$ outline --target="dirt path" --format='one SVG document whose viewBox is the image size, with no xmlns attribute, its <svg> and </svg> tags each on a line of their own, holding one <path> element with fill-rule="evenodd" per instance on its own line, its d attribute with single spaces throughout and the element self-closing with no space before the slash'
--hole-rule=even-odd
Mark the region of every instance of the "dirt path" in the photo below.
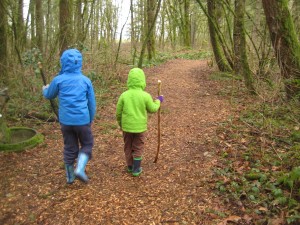
<svg viewBox="0 0 300 225">
<path fill-rule="evenodd" d="M 91 179 L 89 184 L 85 185 L 77 181 L 72 185 L 66 185 L 61 153 L 62 143 L 61 136 L 58 124 L 49 124 L 40 129 L 46 136 L 45 144 L 34 149 L 18 154 L 0 154 L 0 177 L 1 181 L 0 198 L 0 224 L 136 224 L 217 224 L 220 218 L 211 212 L 221 212 L 226 214 L 229 207 L 225 208 L 211 189 L 211 169 L 216 163 L 213 145 L 217 123 L 225 120 L 229 114 L 229 104 L 217 94 L 219 88 L 218 84 L 208 78 L 210 71 L 205 61 L 194 61 L 177 59 L 155 68 L 145 69 L 147 77 L 147 91 L 154 97 L 156 93 L 156 85 L 158 79 L 162 80 L 162 92 L 166 98 L 162 108 L 162 143 L 158 163 L 153 163 L 157 146 L 157 114 L 149 116 L 149 129 L 146 142 L 144 159 L 142 165 L 144 171 L 140 177 L 136 178 L 125 172 L 124 168 L 125 164 L 121 132 L 117 129 L 115 119 L 115 104 L 120 93 L 114 93 L 114 102 L 100 111 L 100 118 L 93 126 L 96 144 L 94 150 L 93 160 L 89 162 L 87 172 Z"/>
</svg>

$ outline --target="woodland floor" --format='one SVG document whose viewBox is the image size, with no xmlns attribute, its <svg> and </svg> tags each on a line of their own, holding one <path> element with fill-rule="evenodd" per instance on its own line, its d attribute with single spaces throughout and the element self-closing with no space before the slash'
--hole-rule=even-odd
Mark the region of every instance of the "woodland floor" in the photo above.
<svg viewBox="0 0 300 225">
<path fill-rule="evenodd" d="M 123 151 L 123 143 L 121 131 L 117 128 L 115 118 L 115 106 L 119 93 L 115 90 L 111 90 L 111 103 L 102 108 L 98 108 L 98 118 L 93 125 L 95 144 L 93 151 L 93 159 L 88 163 L 87 173 L 91 181 L 86 185 L 77 180 L 71 185 L 67 185 L 62 160 L 62 151 L 63 145 L 59 123 L 45 123 L 36 128 L 45 135 L 45 142 L 36 148 L 19 153 L 0 153 L 0 224 L 158 224 L 225 224 L 223 218 L 212 212 L 220 212 L 228 216 L 234 215 L 236 209 L 230 204 L 224 204 L 222 200 L 213 190 L 214 186 L 212 168 L 218 164 L 217 150 L 214 144 L 218 124 L 227 119 L 231 112 L 231 107 L 228 101 L 223 96 L 216 94 L 223 88 L 220 82 L 208 78 L 213 71 L 207 65 L 206 61 L 177 59 L 153 68 L 144 69 L 147 76 L 147 91 L 155 98 L 158 78 L 162 81 L 162 93 L 165 97 L 162 107 L 161 120 L 161 127 L 162 137 L 159 158 L 157 163 L 153 163 L 157 147 L 157 114 L 149 115 L 149 128 L 145 145 L 145 154 L 142 162 L 143 172 L 140 177 L 133 177 L 125 171 L 125 161 Z M 124 74 L 125 81 L 128 74 Z"/>
</svg>

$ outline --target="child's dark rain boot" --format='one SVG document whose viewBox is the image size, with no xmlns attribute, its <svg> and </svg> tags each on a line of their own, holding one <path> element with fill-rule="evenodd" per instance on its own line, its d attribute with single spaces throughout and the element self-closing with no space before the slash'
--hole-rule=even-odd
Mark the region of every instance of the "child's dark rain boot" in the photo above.
<svg viewBox="0 0 300 225">
<path fill-rule="evenodd" d="M 127 166 L 127 172 L 132 173 L 133 171 L 133 166 Z"/>
<path fill-rule="evenodd" d="M 79 153 L 77 165 L 77 167 L 75 171 L 75 176 L 80 180 L 83 182 L 87 183 L 88 182 L 88 178 L 85 172 L 85 168 L 87 163 L 89 159 L 89 156 L 87 154 L 83 153 Z"/>
<path fill-rule="evenodd" d="M 133 170 L 132 175 L 136 177 L 137 176 L 139 176 L 142 172 L 141 163 L 142 157 L 138 157 L 140 158 L 134 158 L 133 163 Z"/>
<path fill-rule="evenodd" d="M 74 182 L 75 178 L 74 169 L 74 165 L 72 164 L 65 164 L 66 175 L 67 181 L 68 184 L 72 184 Z"/>
</svg>

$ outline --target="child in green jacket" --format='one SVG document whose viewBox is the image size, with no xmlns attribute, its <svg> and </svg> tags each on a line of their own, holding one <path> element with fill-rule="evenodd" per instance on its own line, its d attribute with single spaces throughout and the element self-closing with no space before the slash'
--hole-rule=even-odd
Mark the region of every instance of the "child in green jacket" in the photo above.
<svg viewBox="0 0 300 225">
<path fill-rule="evenodd" d="M 144 139 L 145 137 L 144 133 L 147 129 L 147 112 L 152 113 L 157 112 L 160 106 L 161 102 L 163 102 L 163 96 L 158 96 L 155 101 L 152 99 L 151 95 L 144 90 L 146 86 L 145 74 L 142 69 L 134 68 L 129 71 L 127 83 L 128 91 L 123 92 L 119 98 L 116 109 L 116 118 L 118 123 L 120 127 L 123 132 L 124 146 L 124 150 L 127 167 L 128 172 L 132 172 L 133 176 L 138 176 L 142 173 L 141 162 L 144 149 Z"/>
</svg>

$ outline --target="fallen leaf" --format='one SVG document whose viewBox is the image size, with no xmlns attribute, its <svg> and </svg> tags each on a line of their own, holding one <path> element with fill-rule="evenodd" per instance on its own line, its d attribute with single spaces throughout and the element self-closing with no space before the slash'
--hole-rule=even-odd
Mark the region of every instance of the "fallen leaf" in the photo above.
<svg viewBox="0 0 300 225">
<path fill-rule="evenodd" d="M 218 224 L 219 225 L 227 225 L 228 222 L 231 222 L 238 223 L 242 218 L 238 216 L 233 215 L 228 217 Z"/>
</svg>

